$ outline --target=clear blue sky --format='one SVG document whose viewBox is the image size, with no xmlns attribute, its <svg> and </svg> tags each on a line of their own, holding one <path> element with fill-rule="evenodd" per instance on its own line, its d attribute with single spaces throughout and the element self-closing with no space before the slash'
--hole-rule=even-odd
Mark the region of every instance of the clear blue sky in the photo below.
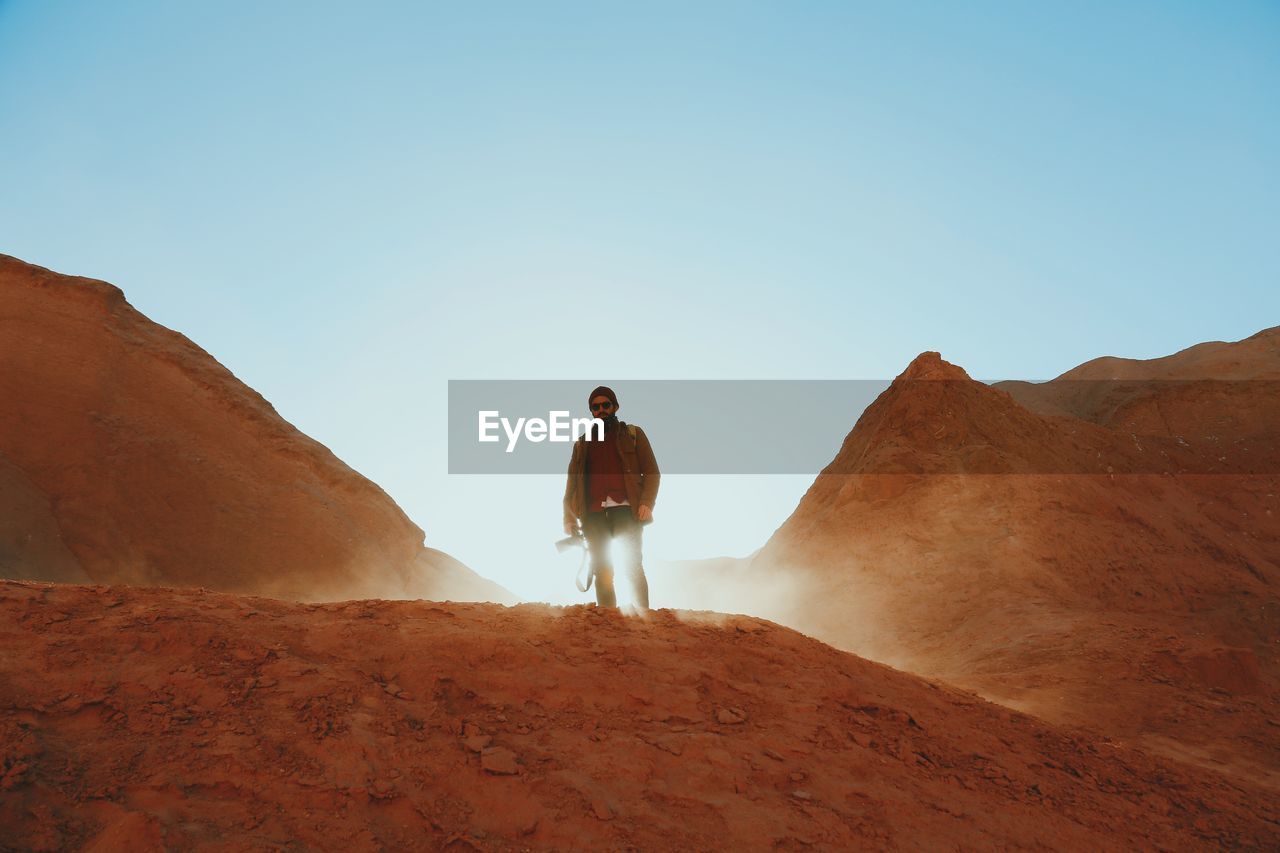
<svg viewBox="0 0 1280 853">
<path fill-rule="evenodd" d="M 523 595 L 555 596 L 522 555 L 557 534 L 559 485 L 547 479 L 509 485 L 444 474 L 445 381 L 450 378 L 659 378 L 890 378 L 921 350 L 938 350 L 979 378 L 1048 378 L 1096 355 L 1155 357 L 1203 340 L 1237 339 L 1280 322 L 1280 11 L 1275 2 L 875 3 L 341 3 L 0 0 L 0 251 L 58 270 L 113 281 L 142 312 L 196 340 L 296 424 L 388 490 L 428 532 L 428 538 Z M 672 477 L 649 548 L 668 558 L 751 551 L 794 506 L 807 481 L 782 479 L 725 485 Z M 477 522 L 498 485 L 519 521 L 500 543 Z M 711 485 L 718 513 L 697 517 Z"/>
</svg>

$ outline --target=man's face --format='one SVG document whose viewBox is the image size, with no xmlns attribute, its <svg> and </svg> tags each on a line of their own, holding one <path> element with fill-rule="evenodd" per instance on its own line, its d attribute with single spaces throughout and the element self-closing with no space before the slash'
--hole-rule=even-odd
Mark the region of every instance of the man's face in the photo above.
<svg viewBox="0 0 1280 853">
<path fill-rule="evenodd" d="M 601 395 L 594 397 L 590 402 L 591 415 L 596 418 L 605 419 L 614 413 L 614 404 L 608 397 Z"/>
</svg>

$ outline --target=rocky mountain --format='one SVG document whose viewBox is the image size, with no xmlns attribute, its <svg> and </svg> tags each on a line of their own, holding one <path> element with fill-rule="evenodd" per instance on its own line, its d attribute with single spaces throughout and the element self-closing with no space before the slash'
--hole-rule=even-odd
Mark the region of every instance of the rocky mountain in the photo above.
<svg viewBox="0 0 1280 853">
<path fill-rule="evenodd" d="M 4 577 L 93 583 L 197 587 L 310 601 L 352 598 L 479 598 L 510 603 L 515 597 L 440 552 L 424 548 L 424 534 L 384 491 L 283 419 L 268 402 L 190 340 L 149 320 L 130 305 L 117 287 L 101 281 L 59 274 L 0 255 L 0 458 L 0 572 Z"/>
<path fill-rule="evenodd" d="M 1211 342 L 1193 346 L 1171 356 L 1147 360 L 1098 357 L 1045 383 L 1001 382 L 993 386 L 1008 392 L 1022 405 L 1041 414 L 1067 414 L 1120 432 L 1178 438 L 1207 450 L 1209 462 L 1230 463 L 1232 472 L 1276 474 L 1280 451 L 1275 438 L 1280 417 L 1280 327 L 1265 330 L 1235 343 Z"/>
<path fill-rule="evenodd" d="M 1280 400 L 1271 382 L 1280 370 L 1276 329 L 1239 342 L 1208 344 L 1150 362 L 1099 358 L 1048 383 L 982 384 L 935 353 L 921 354 L 865 412 L 797 507 L 739 578 L 741 584 L 786 578 L 794 591 L 765 614 L 847 650 L 973 689 L 996 701 L 1055 721 L 1089 727 L 1185 760 L 1272 785 L 1280 784 L 1280 721 L 1275 716 L 1280 690 L 1280 595 L 1280 482 Z"/>
</svg>

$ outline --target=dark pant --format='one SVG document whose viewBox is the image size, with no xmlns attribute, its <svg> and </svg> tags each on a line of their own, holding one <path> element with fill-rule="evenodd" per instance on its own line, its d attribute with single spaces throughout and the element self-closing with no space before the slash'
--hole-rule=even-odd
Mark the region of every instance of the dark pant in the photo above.
<svg viewBox="0 0 1280 853">
<path fill-rule="evenodd" d="M 583 521 L 583 531 L 588 544 L 592 571 L 594 575 L 598 606 L 617 607 L 614 583 L 614 558 L 611 547 L 615 542 L 618 546 L 617 563 L 630 579 L 635 591 L 636 604 L 643 609 L 649 609 L 648 583 L 642 568 L 642 527 L 635 519 L 630 506 L 620 506 L 587 513 Z"/>
</svg>

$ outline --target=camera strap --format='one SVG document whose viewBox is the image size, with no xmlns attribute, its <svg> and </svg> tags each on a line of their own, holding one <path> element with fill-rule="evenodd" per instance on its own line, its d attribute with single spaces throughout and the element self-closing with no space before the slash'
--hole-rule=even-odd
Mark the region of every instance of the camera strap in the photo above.
<svg viewBox="0 0 1280 853">
<path fill-rule="evenodd" d="M 575 575 L 575 584 L 580 592 L 586 593 L 591 588 L 594 578 L 594 571 L 588 567 L 585 584 L 581 579 L 584 567 L 588 565 L 588 548 L 584 539 L 579 567 Z"/>
</svg>

